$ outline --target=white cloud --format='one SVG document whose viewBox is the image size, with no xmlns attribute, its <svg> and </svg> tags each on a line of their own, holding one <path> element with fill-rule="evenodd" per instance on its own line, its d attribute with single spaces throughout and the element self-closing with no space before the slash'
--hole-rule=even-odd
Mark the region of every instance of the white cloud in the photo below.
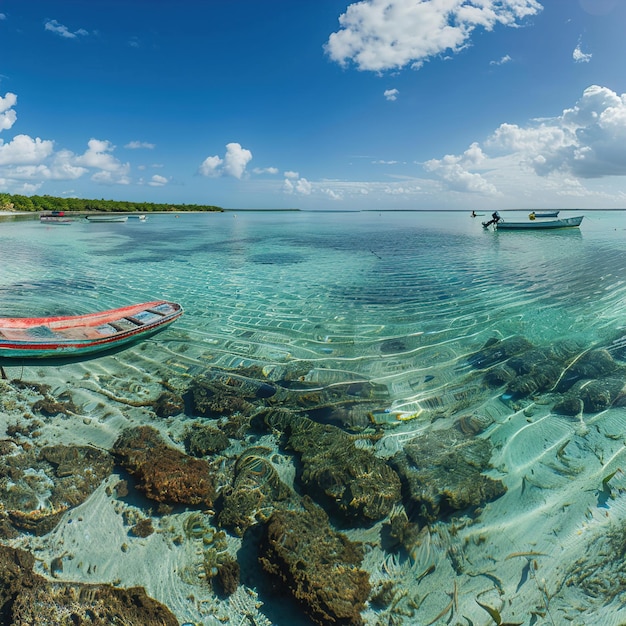
<svg viewBox="0 0 626 626">
<path fill-rule="evenodd" d="M 124 146 L 127 149 L 154 149 L 156 144 L 146 142 L 136 141 L 132 141 Z"/>
<path fill-rule="evenodd" d="M 252 158 L 252 154 L 250 150 L 245 149 L 238 143 L 230 143 L 225 146 L 227 150 L 224 159 L 224 172 L 228 175 L 234 176 L 235 178 L 240 179 L 244 172 L 247 165 Z"/>
<path fill-rule="evenodd" d="M 103 170 L 95 173 L 90 177 L 92 181 L 107 185 L 114 185 L 118 184 L 123 185 L 128 185 L 131 181 L 129 177 L 127 176 L 125 171 L 115 172 Z"/>
<path fill-rule="evenodd" d="M 107 140 L 100 140 L 92 138 L 88 143 L 88 148 L 83 155 L 76 158 L 76 163 L 89 167 L 103 170 L 111 172 L 116 172 L 125 167 L 111 153 L 116 147 Z"/>
<path fill-rule="evenodd" d="M 511 57 L 507 54 L 502 57 L 499 60 L 495 61 L 494 60 L 490 61 L 490 65 L 502 65 L 507 63 L 511 61 Z"/>
<path fill-rule="evenodd" d="M 279 172 L 278 168 L 274 167 L 268 167 L 266 168 L 255 168 L 252 170 L 254 174 L 260 175 L 263 174 L 268 174 L 275 175 Z"/>
<path fill-rule="evenodd" d="M 431 57 L 446 52 L 455 53 L 469 45 L 470 36 L 477 26 L 490 31 L 498 24 L 509 26 L 518 26 L 520 20 L 536 14 L 543 9 L 538 0 L 363 0 L 348 6 L 346 12 L 339 17 L 340 30 L 331 34 L 325 46 L 325 50 L 332 60 L 344 65 L 351 61 L 360 70 L 382 71 L 410 66 L 416 69 Z"/>
<path fill-rule="evenodd" d="M 586 54 L 582 52 L 580 42 L 579 42 L 573 52 L 572 57 L 576 63 L 587 63 L 592 59 L 592 54 Z"/>
<path fill-rule="evenodd" d="M 290 179 L 295 179 L 299 178 L 299 173 L 294 171 L 285 171 L 284 173 L 284 177 Z"/>
<path fill-rule="evenodd" d="M 28 181 L 35 191 L 45 180 L 75 180 L 95 169 L 92 180 L 109 184 L 129 184 L 130 165 L 119 161 L 111 154 L 116 147 L 108 141 L 93 139 L 89 140 L 87 150 L 81 156 L 65 149 L 54 151 L 54 141 L 33 138 L 25 134 L 18 134 L 10 141 L 6 142 L 0 138 L 0 178 L 5 181 L 5 186 L 14 189 L 24 189 L 17 184 L 21 181 Z M 8 92 L 4 97 L 0 97 L 0 129 L 9 129 L 15 121 L 15 112 L 13 108 L 17 101 L 17 95 Z"/>
<path fill-rule="evenodd" d="M 343 199 L 343 194 L 339 191 L 337 191 L 333 189 L 326 188 L 321 190 L 324 194 L 330 198 L 330 199 L 339 201 Z"/>
<path fill-rule="evenodd" d="M 223 162 L 221 158 L 217 156 L 208 156 L 202 163 L 199 168 L 199 173 L 207 177 L 217 177 L 221 175 L 221 171 L 220 168 Z"/>
<path fill-rule="evenodd" d="M 53 142 L 38 138 L 34 139 L 26 135 L 21 134 L 15 136 L 12 141 L 5 143 L 0 139 L 0 165 L 27 165 L 38 164 L 52 154 L 53 150 Z"/>
<path fill-rule="evenodd" d="M 200 166 L 198 170 L 200 174 L 209 177 L 232 176 L 240 180 L 245 172 L 246 167 L 252 158 L 252 152 L 244 148 L 239 143 L 233 142 L 226 145 L 226 153 L 223 158 L 216 156 L 210 156 L 206 158 Z"/>
<path fill-rule="evenodd" d="M 163 186 L 169 182 L 167 178 L 160 175 L 153 175 L 149 182 L 148 181 L 148 185 L 152 186 L 159 187 Z"/>
<path fill-rule="evenodd" d="M 99 170 L 92 175 L 91 179 L 96 182 L 107 184 L 129 184 L 130 180 L 128 176 L 131 166 L 127 163 L 122 163 L 111 154 L 116 147 L 107 140 L 100 140 L 92 138 L 88 143 L 88 149 L 81 155 L 74 159 L 74 164 L 78 166 Z"/>
<path fill-rule="evenodd" d="M 4 20 L 7 19 L 6 16 L 6 14 L 2 13 L 0 13 L 0 20 Z"/>
<path fill-rule="evenodd" d="M 539 175 L 543 176 L 555 172 L 569 173 L 579 178 L 596 178 L 618 175 L 626 175 L 626 94 L 619 95 L 605 87 L 594 85 L 586 89 L 578 102 L 571 108 L 564 110 L 561 116 L 537 121 L 524 128 L 504 124 L 497 129 L 486 145 L 497 150 L 514 151 L 519 155 L 521 162 L 531 167 Z"/>
<path fill-rule="evenodd" d="M 626 94 L 619 95 L 608 88 L 594 85 L 586 89 L 573 107 L 565 109 L 558 117 L 533 120 L 524 126 L 506 123 L 500 125 L 481 145 L 474 143 L 461 155 L 447 155 L 440 159 L 432 159 L 424 163 L 424 169 L 436 176 L 445 188 L 459 192 L 473 192 L 494 197 L 506 189 L 508 194 L 527 194 L 530 187 L 536 192 L 540 187 L 555 197 L 559 195 L 578 197 L 593 195 L 588 185 L 594 179 L 626 175 Z"/>
<path fill-rule="evenodd" d="M 79 36 L 84 36 L 88 35 L 88 31 L 81 29 L 71 32 L 66 26 L 61 24 L 56 20 L 50 20 L 45 23 L 45 30 L 50 31 L 64 38 L 76 39 Z"/>
<path fill-rule="evenodd" d="M 485 160 L 485 156 L 480 147 L 477 143 L 473 143 L 461 156 L 447 155 L 440 160 L 434 159 L 427 161 L 423 167 L 428 171 L 436 174 L 447 183 L 448 188 L 454 191 L 478 193 L 486 195 L 494 195 L 498 193 L 496 187 L 488 182 L 478 173 L 469 170 L 477 167 Z"/>
<path fill-rule="evenodd" d="M 17 117 L 16 113 L 13 109 L 17 101 L 17 97 L 15 93 L 7 92 L 4 97 L 0 96 L 0 131 L 10 129 L 16 121 Z"/>
<path fill-rule="evenodd" d="M 313 188 L 313 184 L 303 177 L 293 176 L 294 172 L 289 172 L 290 176 L 285 178 L 283 185 L 283 190 L 288 194 L 311 195 Z"/>
<path fill-rule="evenodd" d="M 73 180 L 79 178 L 88 172 L 88 169 L 75 163 L 74 154 L 68 150 L 60 150 L 54 154 L 50 165 L 48 169 L 48 173 L 47 177 L 51 179 L 62 180 Z"/>
<path fill-rule="evenodd" d="M 383 94 L 388 101 L 393 101 L 397 100 L 397 97 L 399 93 L 399 90 L 395 89 L 389 89 L 384 91 L 384 94 Z"/>
</svg>

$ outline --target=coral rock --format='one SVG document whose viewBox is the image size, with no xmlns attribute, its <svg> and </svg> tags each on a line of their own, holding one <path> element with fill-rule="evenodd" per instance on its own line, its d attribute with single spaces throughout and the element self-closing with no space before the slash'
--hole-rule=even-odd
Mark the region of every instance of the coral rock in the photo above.
<svg viewBox="0 0 626 626">
<path fill-rule="evenodd" d="M 168 445 L 156 429 L 147 426 L 124 430 L 113 447 L 113 451 L 122 466 L 130 472 L 138 481 L 138 488 L 146 493 L 147 497 L 158 502 L 211 506 L 215 495 L 214 479 L 209 464 L 204 460 L 191 457 Z"/>
<path fill-rule="evenodd" d="M 360 613 L 364 608 L 371 589 L 368 574 L 359 568 L 363 557 L 360 545 L 349 541 L 343 534 L 335 532 L 330 526 L 325 513 L 306 498 L 304 498 L 305 510 L 300 512 L 292 511 L 277 511 L 271 516 L 261 543 L 259 560 L 263 568 L 279 580 L 282 588 L 286 588 L 301 605 L 306 613 L 315 623 L 325 626 L 330 624 L 358 625 L 363 623 Z"/>
<path fill-rule="evenodd" d="M 300 480 L 307 493 L 321 504 L 352 523 L 369 524 L 384 518 L 401 499 L 401 484 L 397 474 L 386 462 L 367 450 L 356 447 L 353 439 L 338 427 L 320 424 L 302 416 L 291 417 L 283 413 L 270 416 L 272 426 L 283 429 L 288 433 L 287 446 L 300 454 L 302 469 Z"/>
<path fill-rule="evenodd" d="M 408 499 L 407 506 L 412 516 L 427 523 L 431 523 L 456 511 L 480 506 L 504 494 L 506 490 L 501 481 L 492 479 L 481 472 L 490 468 L 491 445 L 487 440 L 468 437 L 455 428 L 451 429 L 432 431 L 414 439 L 404 446 L 404 450 L 393 456 L 392 463 L 403 480 Z"/>
<path fill-rule="evenodd" d="M 143 588 L 120 589 L 107 585 L 50 582 L 32 571 L 34 558 L 31 554 L 21 550 L 0 546 L 0 623 L 15 626 L 68 626 L 76 624 L 89 624 L 93 626 L 107 626 L 111 624 L 140 624 L 144 626 L 178 626 L 178 620 L 166 607 L 148 596 Z"/>
</svg>

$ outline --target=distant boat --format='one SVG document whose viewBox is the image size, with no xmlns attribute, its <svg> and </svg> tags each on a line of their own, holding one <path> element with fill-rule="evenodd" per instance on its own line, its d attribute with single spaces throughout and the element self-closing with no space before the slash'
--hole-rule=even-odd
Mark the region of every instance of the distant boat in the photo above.
<svg viewBox="0 0 626 626">
<path fill-rule="evenodd" d="M 95 313 L 73 316 L 26 318 L 0 318 L 0 357 L 26 358 L 35 357 L 68 357 L 79 356 L 109 349 L 146 337 L 164 328 L 183 314 L 183 309 L 179 304 L 160 300 Z"/>
<path fill-rule="evenodd" d="M 128 216 L 124 215 L 90 215 L 85 218 L 91 222 L 125 222 L 128 220 Z"/>
<path fill-rule="evenodd" d="M 582 221 L 584 216 L 577 216 L 568 218 L 549 220 L 536 221 L 531 220 L 524 222 L 508 222 L 501 219 L 494 224 L 494 229 L 499 230 L 524 230 L 547 229 L 562 229 L 579 227 Z M 490 225 L 487 223 L 482 224 L 486 228 Z"/>
<path fill-rule="evenodd" d="M 42 223 L 60 225 L 66 225 L 72 223 L 72 219 L 65 216 L 65 211 L 58 211 L 54 211 L 46 212 L 40 214 L 40 222 Z"/>
<path fill-rule="evenodd" d="M 559 216 L 560 211 L 554 211 L 550 212 L 531 212 L 529 215 L 529 219 L 540 218 L 555 218 Z"/>
<path fill-rule="evenodd" d="M 40 222 L 42 223 L 54 225 L 67 225 L 72 223 L 73 221 L 71 218 L 56 216 L 40 215 Z"/>
</svg>

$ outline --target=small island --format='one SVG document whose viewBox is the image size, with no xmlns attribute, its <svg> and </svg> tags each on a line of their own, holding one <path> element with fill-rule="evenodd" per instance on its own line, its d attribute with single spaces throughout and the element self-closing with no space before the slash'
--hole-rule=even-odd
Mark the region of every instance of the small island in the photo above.
<svg viewBox="0 0 626 626">
<path fill-rule="evenodd" d="M 156 212 L 202 212 L 209 211 L 224 212 L 223 208 L 211 205 L 181 204 L 138 202 L 99 199 L 85 199 L 69 197 L 57 197 L 46 195 L 41 196 L 37 195 L 29 196 L 14 194 L 0 193 L 0 211 L 25 212 L 91 212 L 130 213 L 139 212 L 143 213 Z"/>
</svg>

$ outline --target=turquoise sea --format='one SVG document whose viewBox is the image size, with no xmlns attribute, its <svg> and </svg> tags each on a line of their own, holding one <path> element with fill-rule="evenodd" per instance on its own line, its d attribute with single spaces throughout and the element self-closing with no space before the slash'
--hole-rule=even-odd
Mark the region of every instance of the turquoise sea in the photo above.
<svg viewBox="0 0 626 626">
<path fill-rule="evenodd" d="M 389 515 L 370 524 L 342 524 L 329 512 L 334 529 L 366 547 L 361 568 L 368 573 L 372 594 L 360 613 L 364 624 L 618 624 L 626 622 L 626 391 L 626 219 L 621 211 L 587 211 L 580 229 L 529 232 L 485 230 L 469 212 L 282 212 L 229 211 L 221 213 L 166 214 L 120 223 L 75 222 L 68 226 L 46 225 L 27 215 L 0 219 L 0 318 L 79 314 L 162 298 L 180 303 L 186 313 L 166 330 L 125 350 L 81 361 L 1 362 L 6 376 L 1 394 L 0 438 L 16 440 L 14 424 L 36 420 L 38 428 L 17 430 L 36 447 L 61 443 L 110 449 L 121 431 L 130 425 L 151 424 L 182 450 L 185 425 L 208 419 L 184 412 L 159 419 L 141 401 L 153 398 L 164 382 L 180 390 L 198 376 L 242 376 L 251 385 L 291 380 L 291 387 L 328 392 L 370 386 L 364 409 L 311 412 L 313 419 L 336 426 L 353 438 L 374 433 L 357 445 L 382 461 L 391 463 L 407 444 L 455 429 L 460 419 L 471 424 L 463 435 L 489 442 L 488 463 L 478 471 L 505 486 L 501 494 L 427 522 L 407 505 L 406 487 Z M 311 624 L 297 601 L 285 606 L 258 586 L 240 556 L 241 586 L 228 599 L 215 593 L 205 576 L 196 581 L 190 574 L 202 545 L 173 542 L 168 529 L 183 526 L 192 508 L 160 513 L 147 502 L 116 499 L 110 488 L 121 476 L 117 473 L 43 536 L 24 531 L 2 542 L 34 552 L 42 575 L 51 576 L 50 561 L 63 556 L 63 568 L 55 572 L 54 580 L 140 586 L 174 613 L 181 624 Z M 232 461 L 250 445 L 272 449 L 275 470 L 298 491 L 298 460 L 270 433 L 234 440 L 223 454 Z M 38 415 L 24 390 L 9 384 L 13 379 L 50 385 L 52 397 L 73 400 L 69 414 Z M 416 524 L 415 537 L 390 550 L 380 538 L 400 511 Z M 129 514 L 151 518 L 158 532 L 146 538 L 128 536 Z M 532 381 L 520 392 L 515 385 L 547 359 L 556 371 L 549 383 Z M 227 531 L 225 540 L 230 554 L 241 555 L 242 538 Z M 611 365 L 580 370 L 590 354 L 606 356 Z M 558 410 L 573 393 L 580 409 Z M 0 502 L 14 484 L 0 479 Z M 207 527 L 218 529 L 217 520 L 207 513 Z M 526 213 L 506 213 L 505 219 L 526 218 Z M 38 486 L 43 509 L 49 492 Z M 524 346 L 507 353 L 512 338 Z M 374 593 L 391 588 L 384 601 Z M 511 358 L 526 359 L 517 369 Z M 561 218 L 580 213 L 562 210 Z"/>
</svg>

